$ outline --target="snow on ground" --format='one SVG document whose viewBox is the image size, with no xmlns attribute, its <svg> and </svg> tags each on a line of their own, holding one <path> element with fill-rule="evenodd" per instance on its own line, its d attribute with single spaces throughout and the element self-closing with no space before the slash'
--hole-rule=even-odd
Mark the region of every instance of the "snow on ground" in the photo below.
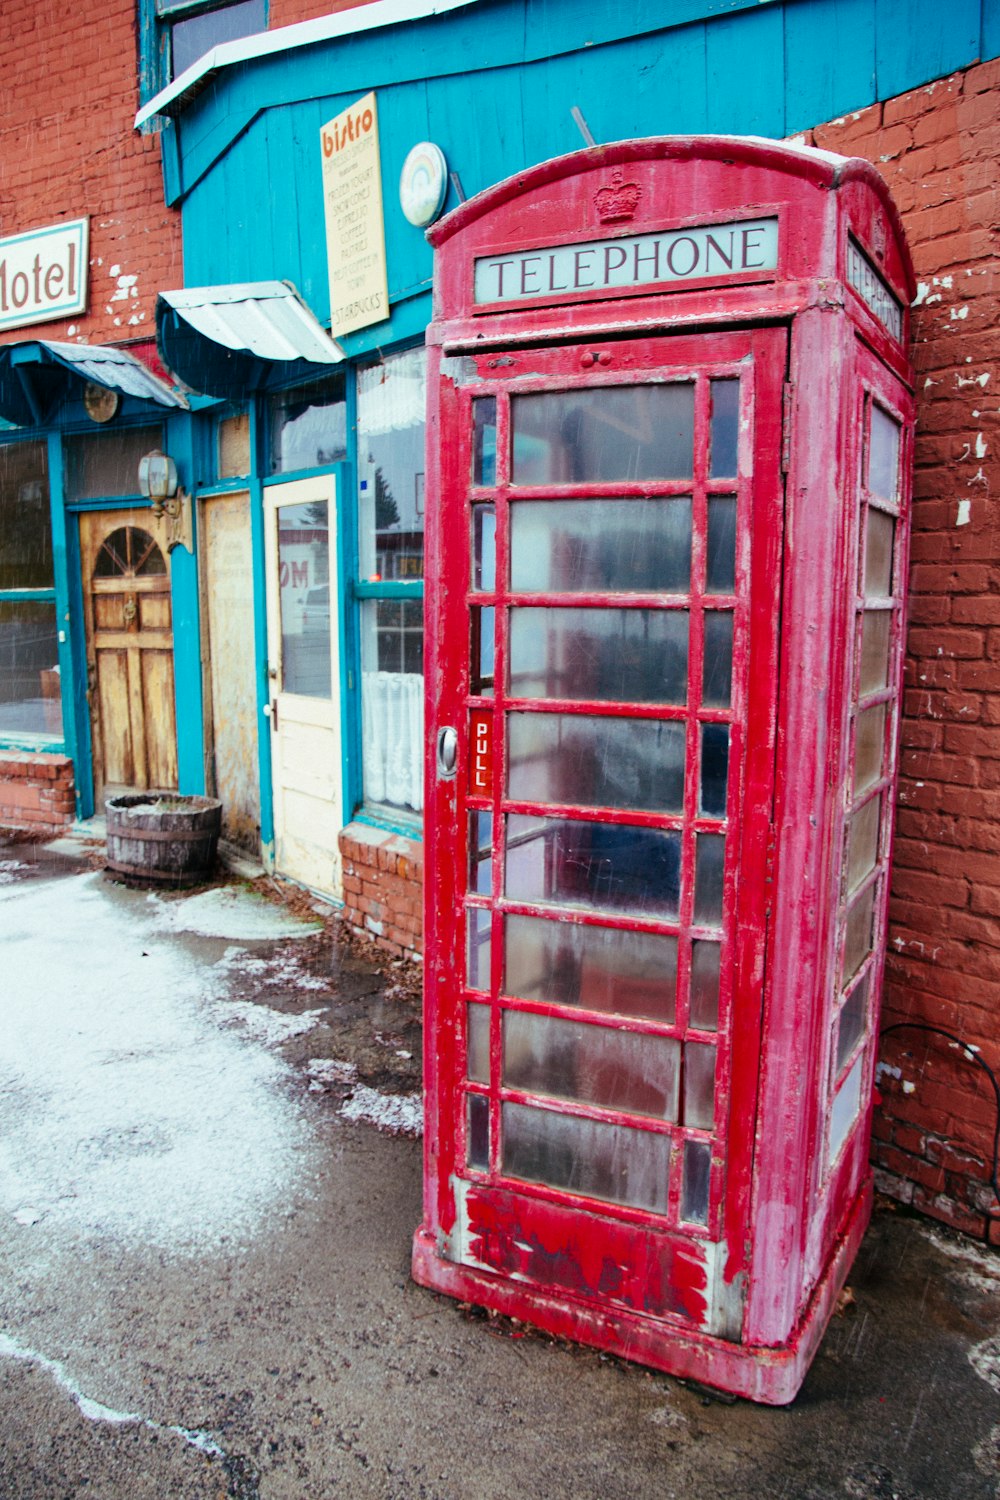
<svg viewBox="0 0 1000 1500">
<path fill-rule="evenodd" d="M 423 1104 L 421 1094 L 398 1095 L 384 1094 L 358 1081 L 355 1064 L 335 1059 L 313 1059 L 307 1064 L 311 1091 L 322 1091 L 327 1084 L 346 1086 L 350 1091 L 340 1110 L 341 1116 L 349 1121 L 367 1123 L 388 1134 L 420 1137 L 423 1133 Z"/>
<path fill-rule="evenodd" d="M 286 1089 L 291 1070 L 257 1038 L 275 1041 L 277 1012 L 267 1011 L 256 1033 L 236 1004 L 217 997 L 218 975 L 163 935 L 163 914 L 200 902 L 206 918 L 213 908 L 201 898 L 130 908 L 110 898 L 99 874 L 0 887 L 0 932 L 5 972 L 0 991 L 0 1212 L 26 1228 L 44 1219 L 85 1235 L 107 1235 L 183 1253 L 237 1243 L 257 1226 L 281 1217 L 308 1174 L 315 1139 Z M 305 1018 L 280 1016 L 281 1025 L 299 1027 Z M 227 1012 L 244 1023 L 236 1027 L 219 1024 Z"/>
<path fill-rule="evenodd" d="M 308 973 L 296 956 L 282 954 L 269 958 L 251 955 L 243 948 L 233 946 L 227 949 L 218 967 L 253 978 L 255 983 L 275 987 L 320 991 L 329 989 L 329 978 Z"/>
<path fill-rule="evenodd" d="M 286 1014 L 251 1001 L 220 1000 L 214 1007 L 214 1012 L 223 1025 L 238 1025 L 248 1036 L 267 1046 L 276 1046 L 294 1037 L 307 1033 L 317 1025 L 324 1011 L 320 1008 L 299 1014 Z"/>
<path fill-rule="evenodd" d="M 370 1124 L 387 1133 L 419 1137 L 423 1131 L 423 1108 L 421 1095 L 385 1095 L 363 1084 L 357 1084 L 339 1112 L 346 1119 Z"/>
<path fill-rule="evenodd" d="M 27 868 L 23 861 L 13 860 L 6 860 L 0 861 L 0 885 L 11 883 L 15 881 L 19 872 Z"/>
<path fill-rule="evenodd" d="M 150 907 L 159 926 L 171 930 L 235 940 L 260 940 L 311 936 L 323 925 L 318 921 L 310 922 L 296 916 L 244 887 L 235 885 L 213 888 L 181 900 L 165 900 L 154 893 L 149 896 Z"/>
</svg>

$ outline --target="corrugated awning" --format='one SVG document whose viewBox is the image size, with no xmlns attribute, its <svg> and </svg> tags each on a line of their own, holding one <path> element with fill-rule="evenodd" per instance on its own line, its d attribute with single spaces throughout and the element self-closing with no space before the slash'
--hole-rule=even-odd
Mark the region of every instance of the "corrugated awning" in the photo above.
<svg viewBox="0 0 1000 1500">
<path fill-rule="evenodd" d="M 291 284 L 281 280 L 165 291 L 159 295 L 156 312 L 157 338 L 161 358 L 191 389 L 219 398 L 238 399 L 255 390 L 267 389 L 341 362 L 344 352 L 320 324 Z"/>
<path fill-rule="evenodd" d="M 56 404 L 66 396 L 69 386 L 67 374 L 119 391 L 124 395 L 170 407 L 187 407 L 186 397 L 171 388 L 129 351 L 111 346 L 76 344 L 43 340 L 31 340 L 0 347 L 0 417 L 19 426 L 39 425 L 44 422 Z"/>
</svg>

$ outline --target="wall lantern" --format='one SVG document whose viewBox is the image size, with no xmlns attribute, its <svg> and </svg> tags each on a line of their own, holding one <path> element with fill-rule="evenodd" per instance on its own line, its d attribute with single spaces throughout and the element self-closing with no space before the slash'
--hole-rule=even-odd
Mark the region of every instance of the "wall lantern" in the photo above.
<svg viewBox="0 0 1000 1500">
<path fill-rule="evenodd" d="M 138 472 L 139 493 L 151 501 L 152 514 L 157 520 L 166 522 L 166 547 L 169 553 L 179 543 L 193 554 L 193 533 L 190 495 L 179 489 L 178 473 L 174 459 L 155 449 L 140 460 Z"/>
</svg>

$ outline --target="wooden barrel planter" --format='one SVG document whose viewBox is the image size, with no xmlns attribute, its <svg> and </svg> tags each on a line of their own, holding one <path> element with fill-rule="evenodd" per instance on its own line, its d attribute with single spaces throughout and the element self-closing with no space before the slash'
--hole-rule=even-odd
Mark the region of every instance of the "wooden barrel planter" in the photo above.
<svg viewBox="0 0 1000 1500">
<path fill-rule="evenodd" d="M 216 799 L 167 793 L 136 793 L 112 797 L 106 801 L 107 873 L 131 885 L 185 887 L 211 880 L 214 872 L 223 805 Z"/>
</svg>

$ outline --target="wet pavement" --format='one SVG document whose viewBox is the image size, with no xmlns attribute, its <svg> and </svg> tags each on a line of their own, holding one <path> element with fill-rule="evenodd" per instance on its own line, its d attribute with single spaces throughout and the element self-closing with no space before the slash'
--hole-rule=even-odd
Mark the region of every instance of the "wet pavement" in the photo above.
<svg viewBox="0 0 1000 1500">
<path fill-rule="evenodd" d="M 420 1215 L 418 969 L 407 964 L 383 966 L 311 898 L 257 882 L 156 897 L 109 883 L 99 874 L 100 848 L 77 839 L 45 846 L 0 843 L 0 1500 L 285 1500 L 534 1497 L 779 1500 L 995 1500 L 1000 1496 L 1000 1256 L 921 1220 L 880 1209 L 849 1280 L 853 1298 L 834 1319 L 799 1398 L 782 1411 L 722 1400 L 646 1369 L 548 1338 L 417 1288 L 408 1276 L 411 1235 Z"/>
</svg>

